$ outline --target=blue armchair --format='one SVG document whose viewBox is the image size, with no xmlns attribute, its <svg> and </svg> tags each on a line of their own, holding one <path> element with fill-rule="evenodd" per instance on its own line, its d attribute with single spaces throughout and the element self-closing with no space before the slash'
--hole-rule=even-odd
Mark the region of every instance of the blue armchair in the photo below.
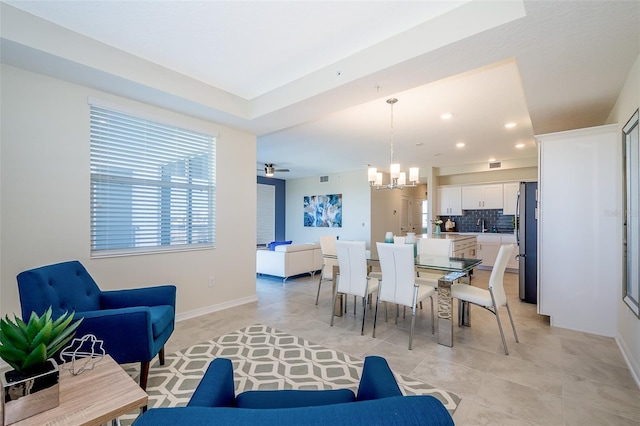
<svg viewBox="0 0 640 426">
<path fill-rule="evenodd" d="M 441 402 L 432 396 L 403 396 L 385 359 L 377 356 L 368 356 L 365 361 L 357 395 L 349 389 L 325 390 L 280 390 L 246 391 L 236 396 L 234 391 L 233 368 L 231 360 L 216 357 L 210 364 L 205 374 L 186 407 L 150 409 L 134 422 L 134 426 L 191 425 L 197 426 L 216 425 L 281 425 L 294 424 L 317 425 L 370 425 L 374 424 L 397 425 L 435 425 L 450 426 L 454 424 L 451 416 Z"/>
<path fill-rule="evenodd" d="M 176 289 L 172 284 L 146 288 L 110 291 L 101 291 L 91 276 L 79 261 L 69 261 L 28 270 L 20 273 L 17 277 L 23 319 L 28 319 L 32 311 L 41 314 L 51 305 L 54 319 L 68 311 L 75 311 L 75 318 L 85 318 L 77 329 L 76 336 L 91 334 L 104 341 L 104 350 L 118 363 L 141 362 L 140 387 L 146 389 L 150 361 L 159 354 L 160 363 L 164 365 L 164 346 L 174 330 Z"/>
</svg>

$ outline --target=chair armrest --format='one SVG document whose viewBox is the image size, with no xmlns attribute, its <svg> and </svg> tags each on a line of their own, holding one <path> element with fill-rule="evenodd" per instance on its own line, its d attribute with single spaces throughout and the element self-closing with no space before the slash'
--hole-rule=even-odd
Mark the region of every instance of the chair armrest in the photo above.
<svg viewBox="0 0 640 426">
<path fill-rule="evenodd" d="M 101 292 L 100 301 L 102 309 L 114 309 L 138 306 L 148 306 L 169 305 L 173 307 L 175 312 L 176 288 L 173 284 L 142 288 L 118 290 L 106 291 Z"/>
<path fill-rule="evenodd" d="M 357 394 L 357 400 L 361 401 L 384 398 L 403 395 L 387 362 L 384 358 L 376 356 L 369 356 L 365 358 L 363 370 Z"/>
<path fill-rule="evenodd" d="M 198 385 L 187 406 L 210 407 L 235 407 L 235 392 L 233 374 L 233 366 L 231 360 L 224 358 L 217 358 L 212 360 L 203 377 Z"/>
<path fill-rule="evenodd" d="M 104 342 L 104 350 L 109 354 L 119 363 L 147 361 L 155 356 L 153 348 L 153 338 L 151 318 L 151 313 L 149 307 L 133 307 L 128 308 L 93 311 L 75 312 L 75 318 L 84 318 L 76 332 L 76 337 L 81 337 L 87 334 L 92 334 Z"/>
</svg>

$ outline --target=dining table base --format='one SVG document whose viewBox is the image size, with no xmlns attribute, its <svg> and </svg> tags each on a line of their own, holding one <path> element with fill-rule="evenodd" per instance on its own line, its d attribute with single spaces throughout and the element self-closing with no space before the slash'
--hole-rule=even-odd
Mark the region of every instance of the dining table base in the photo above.
<svg viewBox="0 0 640 426">
<path fill-rule="evenodd" d="M 438 334 L 437 337 L 438 344 L 450 347 L 453 347 L 453 303 L 451 295 L 451 284 L 455 281 L 466 276 L 466 273 L 460 272 L 452 272 L 438 279 L 438 298 L 437 327 Z M 469 324 L 470 322 L 469 311 L 467 312 L 466 319 Z"/>
</svg>

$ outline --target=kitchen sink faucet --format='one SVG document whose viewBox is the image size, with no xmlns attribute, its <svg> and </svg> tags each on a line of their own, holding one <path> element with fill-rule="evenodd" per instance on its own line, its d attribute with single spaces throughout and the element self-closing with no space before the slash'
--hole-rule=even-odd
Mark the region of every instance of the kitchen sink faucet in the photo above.
<svg viewBox="0 0 640 426">
<path fill-rule="evenodd" d="M 489 230 L 485 228 L 485 219 L 483 218 L 481 218 L 477 220 L 477 226 L 480 226 L 481 224 L 481 232 L 484 233 L 488 231 Z"/>
</svg>

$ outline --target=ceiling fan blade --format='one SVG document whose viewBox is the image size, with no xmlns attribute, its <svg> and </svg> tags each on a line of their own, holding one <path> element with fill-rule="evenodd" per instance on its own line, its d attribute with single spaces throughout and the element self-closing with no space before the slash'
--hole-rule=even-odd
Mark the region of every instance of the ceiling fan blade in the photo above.
<svg viewBox="0 0 640 426">
<path fill-rule="evenodd" d="M 275 172 L 288 172 L 291 170 L 287 169 L 274 169 Z"/>
</svg>

